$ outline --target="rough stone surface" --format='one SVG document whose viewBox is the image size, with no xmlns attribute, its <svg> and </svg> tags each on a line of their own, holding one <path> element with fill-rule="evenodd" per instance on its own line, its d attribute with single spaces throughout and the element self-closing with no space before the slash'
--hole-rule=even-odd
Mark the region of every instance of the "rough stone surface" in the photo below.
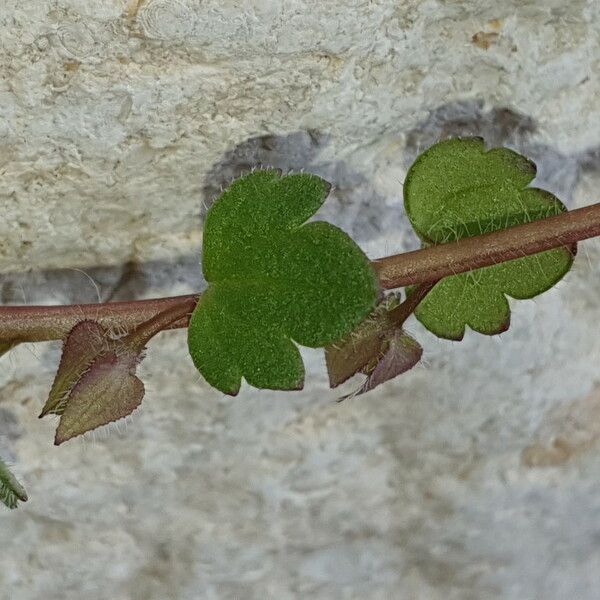
<svg viewBox="0 0 600 600">
<path fill-rule="evenodd" d="M 525 115 L 526 128 L 535 131 L 534 140 L 566 155 L 579 154 L 597 146 L 600 135 L 599 24 L 600 4 L 593 0 L 528 2 L 487 0 L 437 1 L 281 0 L 107 0 L 91 3 L 86 0 L 5 0 L 0 8 L 0 169 L 0 196 L 5 213 L 0 228 L 0 267 L 3 271 L 106 264 L 171 257 L 200 248 L 199 227 L 203 190 L 214 190 L 214 167 L 228 151 L 254 137 L 309 132 L 322 142 L 311 148 L 313 163 L 338 163 L 343 184 L 367 179 L 373 186 L 368 199 L 381 202 L 371 210 L 379 215 L 387 198 L 398 195 L 394 169 L 399 179 L 406 134 L 445 106 L 471 100 Z"/>
<path fill-rule="evenodd" d="M 0 511 L 0 600 L 330 599 L 473 600 L 596 600 L 600 585 L 600 242 L 582 243 L 575 268 L 559 286 L 534 301 L 514 303 L 511 330 L 493 339 L 469 333 L 461 344 L 436 340 L 412 320 L 408 328 L 425 345 L 425 363 L 371 394 L 338 404 L 327 386 L 321 353 L 305 351 L 310 376 L 304 392 L 287 394 L 246 389 L 235 399 L 223 397 L 201 381 L 186 354 L 183 330 L 160 334 L 139 369 L 148 391 L 142 407 L 123 423 L 54 449 L 52 419 L 37 420 L 59 358 L 59 343 L 18 347 L 0 360 L 0 452 L 27 486 L 31 500 L 18 511 Z M 218 0 L 5 0 L 0 7 L 0 266 L 1 303 L 61 303 L 117 300 L 191 292 L 202 285 L 198 259 L 204 209 L 233 177 L 259 164 L 320 173 L 336 186 L 321 215 L 350 231 L 372 257 L 416 247 L 401 207 L 401 185 L 407 168 L 418 152 L 443 136 L 471 134 L 519 149 L 538 161 L 541 184 L 558 194 L 572 207 L 597 201 L 600 184 L 600 4 L 593 0 L 498 1 Z M 360 385 L 354 378 L 341 393 Z"/>
</svg>

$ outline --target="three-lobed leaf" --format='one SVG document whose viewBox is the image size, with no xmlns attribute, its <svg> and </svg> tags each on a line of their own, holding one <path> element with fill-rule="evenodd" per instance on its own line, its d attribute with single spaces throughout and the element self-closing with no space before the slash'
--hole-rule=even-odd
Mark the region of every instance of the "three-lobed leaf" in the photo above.
<svg viewBox="0 0 600 600">
<path fill-rule="evenodd" d="M 408 172 L 404 187 L 405 207 L 411 223 L 425 245 L 445 243 L 556 215 L 566 210 L 563 204 L 549 192 L 529 186 L 536 174 L 536 166 L 524 157 L 506 148 L 496 148 L 486 151 L 482 138 L 457 138 L 439 142 L 419 156 Z M 560 248 L 445 278 L 434 287 L 416 309 L 415 315 L 425 327 L 440 337 L 460 340 L 467 326 L 478 332 L 491 335 L 505 331 L 510 324 L 510 310 L 507 295 L 517 299 L 530 299 L 555 285 L 571 268 L 576 247 Z"/>
<path fill-rule="evenodd" d="M 378 282 L 368 259 L 348 235 L 333 225 L 319 221 L 305 223 L 321 206 L 329 191 L 329 184 L 317 176 L 306 174 L 283 175 L 277 170 L 259 170 L 237 180 L 216 200 L 208 213 L 204 227 L 203 271 L 209 286 L 201 298 L 191 318 L 188 333 L 189 350 L 194 363 L 209 384 L 233 396 L 239 391 L 242 378 L 255 387 L 287 390 L 303 388 L 304 368 L 297 344 L 312 347 L 322 347 L 342 337 L 358 325 L 374 306 L 378 291 Z"/>
</svg>

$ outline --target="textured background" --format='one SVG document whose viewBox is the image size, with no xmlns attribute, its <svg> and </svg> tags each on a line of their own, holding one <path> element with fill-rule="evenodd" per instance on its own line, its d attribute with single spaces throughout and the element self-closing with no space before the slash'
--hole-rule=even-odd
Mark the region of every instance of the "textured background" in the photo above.
<svg viewBox="0 0 600 600">
<path fill-rule="evenodd" d="M 310 378 L 304 392 L 286 394 L 245 389 L 237 399 L 226 398 L 204 385 L 186 357 L 184 331 L 166 332 L 152 344 L 141 370 L 149 390 L 142 408 L 126 422 L 54 449 L 52 420 L 36 420 L 56 368 L 60 343 L 21 347 L 0 360 L 0 451 L 26 483 L 31 500 L 18 511 L 0 511 L 0 600 L 174 600 L 276 598 L 462 600 L 597 599 L 600 584 L 600 242 L 586 242 L 571 274 L 558 287 L 534 301 L 514 303 L 512 329 L 493 339 L 469 333 L 461 344 L 436 340 L 411 320 L 409 329 L 425 344 L 425 363 L 369 396 L 334 404 L 319 351 L 305 351 Z M 198 262 L 203 214 L 222 186 L 256 164 L 308 170 L 330 179 L 336 188 L 320 215 L 348 230 L 372 257 L 417 247 L 402 211 L 401 186 L 406 170 L 418 152 L 446 135 L 477 134 L 530 155 L 540 166 L 539 184 L 556 192 L 571 208 L 600 200 L 600 4 L 595 0 L 332 1 L 302 0 L 3 0 L 0 9 L 0 302 L 59 303 L 150 297 L 190 292 L 202 286 Z"/>
</svg>

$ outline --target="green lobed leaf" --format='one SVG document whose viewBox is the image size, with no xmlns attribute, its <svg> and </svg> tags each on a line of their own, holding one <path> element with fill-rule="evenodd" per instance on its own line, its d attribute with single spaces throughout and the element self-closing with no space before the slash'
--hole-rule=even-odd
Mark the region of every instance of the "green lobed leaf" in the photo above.
<svg viewBox="0 0 600 600">
<path fill-rule="evenodd" d="M 6 464 L 0 459 L 0 502 L 12 510 L 17 507 L 19 501 L 25 502 L 29 499 L 25 490 L 8 468 Z"/>
<path fill-rule="evenodd" d="M 239 391 L 242 377 L 251 385 L 260 388 L 291 390 L 303 388 L 304 368 L 296 343 L 311 347 L 321 347 L 341 338 L 359 324 L 374 306 L 378 291 L 377 279 L 368 259 L 347 234 L 330 224 L 319 221 L 305 223 L 321 206 L 329 191 L 329 184 L 317 176 L 306 174 L 283 175 L 277 170 L 259 170 L 237 180 L 215 201 L 207 216 L 204 230 L 203 271 L 209 285 L 191 317 L 188 333 L 189 350 L 195 365 L 209 383 L 223 392 L 234 395 Z"/>
<path fill-rule="evenodd" d="M 530 160 L 506 148 L 496 148 L 486 151 L 482 138 L 457 138 L 439 142 L 419 156 L 408 172 L 404 187 L 405 207 L 411 223 L 425 245 L 439 244 L 493 231 L 555 215 L 565 211 L 565 206 L 552 193 L 529 186 L 536 174 L 536 167 Z M 491 335 L 507 330 L 510 323 L 510 309 L 506 295 L 518 299 L 531 298 L 551 288 L 569 271 L 577 248 L 573 245 L 540 253 L 443 279 L 429 293 L 414 312 L 421 323 L 439 337 L 461 340 L 467 326 L 480 333 Z"/>
</svg>

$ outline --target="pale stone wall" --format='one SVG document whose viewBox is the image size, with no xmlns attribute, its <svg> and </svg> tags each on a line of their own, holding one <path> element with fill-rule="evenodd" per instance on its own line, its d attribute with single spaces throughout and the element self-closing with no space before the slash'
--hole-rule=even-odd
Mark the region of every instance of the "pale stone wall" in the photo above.
<svg viewBox="0 0 600 600">
<path fill-rule="evenodd" d="M 311 376 L 304 392 L 291 394 L 245 390 L 235 400 L 221 396 L 202 383 L 186 355 L 184 331 L 170 332 L 153 342 L 141 370 L 148 392 L 142 408 L 124 424 L 53 449 L 51 420 L 36 420 L 58 360 L 59 344 L 20 347 L 0 360 L 0 453 L 11 460 L 32 498 L 20 511 L 0 511 L 0 599 L 171 600 L 277 598 L 462 600 L 597 599 L 600 579 L 600 242 L 582 243 L 575 270 L 554 290 L 534 301 L 515 303 L 511 330 L 495 339 L 469 334 L 461 344 L 437 341 L 412 320 L 409 328 L 426 346 L 424 364 L 366 397 L 337 404 L 327 386 L 320 352 L 305 351 Z M 336 189 L 320 215 L 348 229 L 372 257 L 416 246 L 402 211 L 401 183 L 415 154 L 444 135 L 475 134 L 521 150 L 539 162 L 541 183 L 574 207 L 597 201 L 600 187 L 600 4 L 594 0 L 495 1 L 223 0 L 5 0 L 0 6 L 0 262 L 2 303 L 57 303 L 94 301 L 98 294 L 80 267 L 98 283 L 101 300 L 177 294 L 199 289 L 202 208 L 235 176 L 258 164 L 309 170 L 330 179 Z"/>
<path fill-rule="evenodd" d="M 208 173 L 226 152 L 251 137 L 308 131 L 327 136 L 327 156 L 357 167 L 384 197 L 395 198 L 402 173 L 405 136 L 434 110 L 461 100 L 475 99 L 528 116 L 536 126 L 535 141 L 571 155 L 596 146 L 600 137 L 600 106 L 598 2 L 584 0 L 531 2 L 486 0 L 453 2 L 323 0 L 113 0 L 5 0 L 0 7 L 1 70 L 0 99 L 0 194 L 5 208 L 0 230 L 0 267 L 4 270 L 109 264 L 174 256 L 199 248 L 199 210 Z"/>
</svg>

